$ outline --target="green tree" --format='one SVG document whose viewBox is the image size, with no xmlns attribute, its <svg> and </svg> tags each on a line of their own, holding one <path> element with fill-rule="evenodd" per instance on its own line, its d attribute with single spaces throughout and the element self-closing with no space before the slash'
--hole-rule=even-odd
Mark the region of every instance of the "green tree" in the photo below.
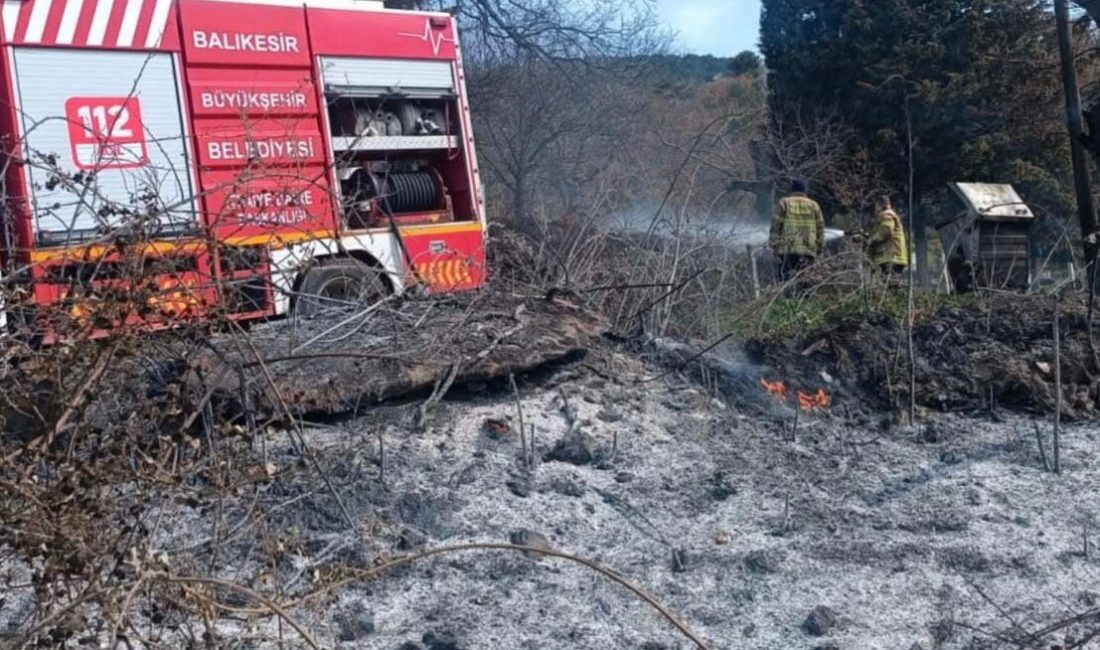
<svg viewBox="0 0 1100 650">
<path fill-rule="evenodd" d="M 947 209 L 945 184 L 957 180 L 1014 182 L 1031 201 L 1065 211 L 1073 204 L 1052 20 L 1043 0 L 763 0 L 762 47 L 769 71 L 770 104 L 774 121 L 797 120 L 810 113 L 835 115 L 856 134 L 848 144 L 852 155 L 860 154 L 877 165 L 895 194 L 907 195 L 911 165 L 915 201 Z M 914 153 L 909 160 L 910 134 Z"/>
<path fill-rule="evenodd" d="M 1086 12 L 1095 23 L 1100 27 L 1100 0 L 1074 0 L 1074 3 Z"/>
<path fill-rule="evenodd" d="M 747 74 L 755 75 L 762 69 L 763 62 L 760 56 L 756 53 L 749 50 L 744 50 L 729 61 L 728 72 L 731 76 L 741 76 Z"/>
</svg>

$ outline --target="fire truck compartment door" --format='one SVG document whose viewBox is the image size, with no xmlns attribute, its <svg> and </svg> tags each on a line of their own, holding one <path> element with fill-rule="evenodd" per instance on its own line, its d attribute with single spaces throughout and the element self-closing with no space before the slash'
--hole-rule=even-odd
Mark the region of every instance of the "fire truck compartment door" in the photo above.
<svg viewBox="0 0 1100 650">
<path fill-rule="evenodd" d="M 455 84 L 451 62 L 445 61 L 408 60 L 367 58 L 321 57 L 321 67 L 326 93 L 354 96 L 374 97 L 396 94 L 413 98 L 435 98 L 455 95 Z"/>
<path fill-rule="evenodd" d="M 61 244 L 102 235 L 108 231 L 127 228 L 140 219 L 145 230 L 162 236 L 191 230 L 196 222 L 190 168 L 175 61 L 172 54 L 165 53 L 26 48 L 14 48 L 13 65 L 21 111 L 21 134 L 26 150 L 35 235 L 41 245 Z"/>
</svg>

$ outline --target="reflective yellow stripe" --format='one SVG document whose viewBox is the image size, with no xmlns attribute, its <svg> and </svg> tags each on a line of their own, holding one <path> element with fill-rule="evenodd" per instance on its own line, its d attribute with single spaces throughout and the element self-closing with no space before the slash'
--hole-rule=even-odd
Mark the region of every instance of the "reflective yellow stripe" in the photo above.
<svg viewBox="0 0 1100 650">
<path fill-rule="evenodd" d="M 451 288 L 474 282 L 469 260 L 462 259 L 449 259 L 417 264 L 417 268 L 422 280 L 427 284 L 447 288 Z"/>
<path fill-rule="evenodd" d="M 222 244 L 233 246 L 246 246 L 263 245 L 275 249 L 282 248 L 288 245 L 308 240 L 332 239 L 335 235 L 329 231 L 315 231 L 311 232 L 267 234 L 235 237 L 228 237 L 218 242 Z M 99 244 L 91 244 L 66 248 L 38 249 L 30 252 L 31 263 L 62 261 L 78 261 L 101 258 L 119 251 L 118 247 Z M 126 249 L 126 252 L 135 252 L 162 255 L 170 253 L 183 252 L 193 253 L 202 250 L 206 244 L 202 240 L 185 240 L 148 242 Z"/>
<path fill-rule="evenodd" d="M 283 248 L 289 245 L 309 240 L 333 239 L 339 235 L 330 231 L 314 231 L 312 232 L 267 234 L 236 237 L 227 237 L 218 243 L 234 246 L 251 246 L 262 245 L 274 249 Z"/>
<path fill-rule="evenodd" d="M 483 228 L 479 222 L 468 222 L 464 223 L 456 223 L 440 225 L 401 227 L 399 229 L 402 235 L 409 236 L 453 234 L 452 233 L 481 231 Z"/>
<path fill-rule="evenodd" d="M 119 251 L 118 247 L 96 244 L 69 248 L 47 249 L 32 250 L 30 254 L 31 262 L 36 263 L 58 261 L 80 261 L 90 259 L 98 259 Z M 161 255 L 174 252 L 194 252 L 203 249 L 203 243 L 195 240 L 183 240 L 179 241 L 170 241 L 152 242 L 140 245 L 136 250 L 141 253 L 146 254 L 151 253 Z"/>
<path fill-rule="evenodd" d="M 302 241 L 330 239 L 340 236 L 330 231 L 313 231 L 309 232 L 264 234 L 224 238 L 217 243 L 233 246 L 266 246 L 273 249 L 279 249 Z M 65 248 L 36 249 L 30 252 L 30 261 L 34 263 L 99 259 L 118 252 L 118 247 L 110 245 L 89 244 Z M 127 252 L 162 255 L 181 252 L 193 253 L 202 250 L 206 243 L 201 240 L 190 239 L 186 240 L 148 242 L 129 248 Z M 399 229 L 404 236 L 446 235 L 450 234 L 481 231 L 484 227 L 478 221 L 440 225 L 403 227 Z"/>
</svg>

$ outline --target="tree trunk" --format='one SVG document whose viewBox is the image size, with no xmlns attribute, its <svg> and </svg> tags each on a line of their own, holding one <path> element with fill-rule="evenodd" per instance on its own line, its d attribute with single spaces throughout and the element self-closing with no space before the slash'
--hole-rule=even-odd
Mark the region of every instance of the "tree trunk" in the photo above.
<svg viewBox="0 0 1100 650">
<path fill-rule="evenodd" d="M 751 149 L 755 174 L 757 179 L 768 179 L 771 175 L 770 171 L 776 168 L 775 152 L 767 142 L 758 140 L 752 143 Z M 770 218 L 774 210 L 775 195 L 774 182 L 761 180 L 751 191 L 755 194 L 755 206 L 758 216 L 765 218 Z"/>
<path fill-rule="evenodd" d="M 1083 141 L 1084 134 L 1080 95 L 1071 38 L 1067 0 L 1054 0 L 1061 65 L 1067 112 L 1067 124 L 1069 132 L 1077 202 L 1081 230 L 1084 237 L 1096 232 L 1096 218 L 1091 189 L 1091 178 L 1086 162 Z M 1085 240 L 1085 259 L 1089 267 L 1090 277 L 1095 279 L 1096 275 L 1091 273 L 1092 267 L 1096 261 L 1097 246 Z"/>
<path fill-rule="evenodd" d="M 527 192 L 526 173 L 521 171 L 515 174 L 513 204 L 514 218 L 517 230 L 524 232 L 530 232 L 533 230 L 527 214 Z"/>
</svg>

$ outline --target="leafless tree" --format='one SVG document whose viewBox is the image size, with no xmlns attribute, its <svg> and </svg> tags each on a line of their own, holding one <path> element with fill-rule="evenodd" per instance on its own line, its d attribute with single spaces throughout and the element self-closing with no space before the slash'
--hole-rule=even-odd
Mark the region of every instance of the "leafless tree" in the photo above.
<svg viewBox="0 0 1100 650">
<path fill-rule="evenodd" d="M 490 72 L 491 79 L 480 81 L 481 94 L 475 96 L 475 123 L 490 187 L 495 183 L 515 223 L 527 228 L 534 210 L 562 214 L 576 209 L 583 196 L 601 185 L 601 179 L 622 160 L 628 145 L 645 126 L 638 115 L 639 103 L 634 101 L 636 94 L 610 74 L 592 69 L 581 71 L 579 64 L 550 65 L 531 56 L 524 56 L 519 62 L 505 69 Z"/>
<path fill-rule="evenodd" d="M 505 0 L 390 0 L 389 5 L 406 8 L 413 7 L 451 11 L 461 20 L 466 48 L 480 60 L 507 61 L 522 51 L 546 60 L 561 61 L 595 61 L 644 55 L 665 40 L 653 17 L 653 5 L 646 0 L 611 0 L 589 3 L 566 0 L 531 0 L 520 2 Z"/>
</svg>

